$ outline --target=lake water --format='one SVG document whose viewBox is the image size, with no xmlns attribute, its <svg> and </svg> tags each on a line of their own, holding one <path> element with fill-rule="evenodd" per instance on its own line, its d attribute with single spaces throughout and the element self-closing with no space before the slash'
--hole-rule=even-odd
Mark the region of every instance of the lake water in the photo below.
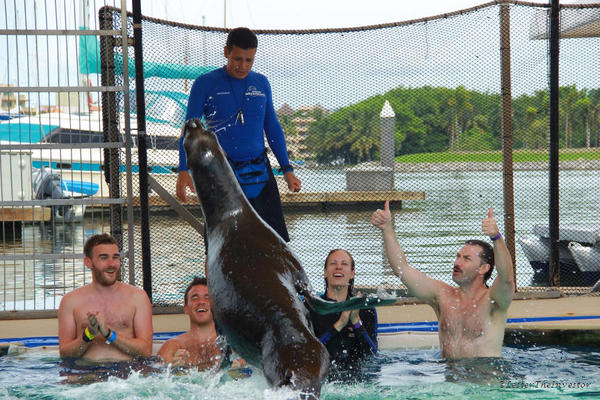
<svg viewBox="0 0 600 400">
<path fill-rule="evenodd" d="M 459 246 L 467 239 L 482 238 L 481 221 L 486 215 L 489 207 L 493 207 L 500 230 L 504 233 L 502 171 L 490 172 L 431 172 L 396 174 L 395 180 L 396 188 L 401 191 L 424 191 L 426 196 L 425 201 L 404 201 L 402 210 L 393 210 L 396 232 L 406 252 L 409 263 L 436 278 L 450 282 L 452 263 Z M 318 291 L 323 289 L 322 272 L 325 255 L 333 248 L 346 248 L 353 254 L 356 261 L 356 285 L 399 285 L 399 279 L 391 273 L 383 250 L 380 231 L 369 223 L 374 209 L 357 210 L 285 212 L 291 239 L 290 245 L 306 270 L 313 285 Z M 151 212 L 151 235 L 153 298 L 154 303 L 179 304 L 182 292 L 192 276 L 204 273 L 203 243 L 200 235 L 174 214 Z M 90 276 L 81 259 L 64 260 L 0 261 L 0 310 L 56 308 L 62 294 L 90 280 Z M 2 254 L 13 255 L 33 253 L 80 253 L 85 238 L 94 233 L 109 230 L 107 211 L 95 211 L 80 223 L 42 227 L 26 226 L 21 241 L 3 243 Z M 581 223 L 600 226 L 600 179 L 597 171 L 562 171 L 560 175 L 560 224 Z M 534 224 L 548 224 L 548 173 L 544 171 L 516 171 L 514 175 L 516 239 L 530 235 Z M 343 170 L 322 170 L 298 169 L 297 174 L 303 182 L 303 191 L 339 191 L 345 189 L 345 174 Z M 518 286 L 530 286 L 533 272 L 518 243 L 516 248 Z M 139 225 L 136 225 L 135 283 L 142 285 Z M 128 281 L 129 272 L 124 266 L 123 279 Z"/>
</svg>

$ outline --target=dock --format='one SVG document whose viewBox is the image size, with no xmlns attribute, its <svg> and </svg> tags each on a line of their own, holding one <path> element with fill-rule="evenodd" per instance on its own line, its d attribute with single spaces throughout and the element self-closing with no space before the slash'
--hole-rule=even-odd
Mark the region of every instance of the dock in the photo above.
<svg viewBox="0 0 600 400">
<path fill-rule="evenodd" d="M 50 207 L 32 206 L 28 207 L 0 207 L 0 221 L 2 228 L 0 231 L 0 238 L 19 238 L 21 235 L 23 223 L 44 222 L 50 221 L 52 217 L 52 211 Z"/>
<path fill-rule="evenodd" d="M 395 209 L 402 209 L 402 201 L 415 200 L 425 200 L 425 192 L 411 191 L 348 191 L 326 192 L 301 192 L 293 193 L 288 191 L 284 192 L 280 191 L 282 204 L 284 210 L 312 210 L 323 211 L 345 209 L 375 209 L 372 207 L 381 207 L 386 200 L 389 200 L 391 205 Z M 149 207 L 164 207 L 168 206 L 167 202 L 154 193 L 149 195 Z M 199 206 L 199 202 L 197 196 L 188 193 L 188 200 L 186 205 L 195 206 Z M 140 202 L 139 195 L 133 198 L 133 206 L 139 206 Z"/>
</svg>

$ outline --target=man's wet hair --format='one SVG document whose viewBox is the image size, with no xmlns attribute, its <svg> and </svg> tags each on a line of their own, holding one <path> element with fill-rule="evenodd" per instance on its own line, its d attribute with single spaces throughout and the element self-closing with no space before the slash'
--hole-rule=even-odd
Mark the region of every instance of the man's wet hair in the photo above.
<svg viewBox="0 0 600 400">
<path fill-rule="evenodd" d="M 208 286 L 206 277 L 194 277 L 192 281 L 188 286 L 185 291 L 184 296 L 184 305 L 188 305 L 188 300 L 187 296 L 190 290 L 195 286 L 199 285 L 203 285 Z"/>
<path fill-rule="evenodd" d="M 341 251 L 345 252 L 350 258 L 351 262 L 351 267 L 354 272 L 355 268 L 355 263 L 354 259 L 350 253 L 347 250 L 339 248 L 338 249 L 334 249 L 329 252 L 325 260 L 324 269 L 328 268 L 327 267 L 328 260 L 329 258 L 334 252 Z M 353 296 L 354 292 L 354 278 L 353 278 L 349 280 L 349 282 L 347 296 L 347 298 L 351 298 Z M 327 292 L 328 286 L 328 282 L 326 278 L 324 279 L 325 283 L 325 293 Z"/>
<path fill-rule="evenodd" d="M 93 248 L 99 245 L 108 244 L 113 244 L 118 246 L 117 241 L 110 235 L 106 233 L 96 234 L 89 237 L 86 241 L 83 247 L 84 255 L 89 258 L 92 258 L 92 252 Z"/>
<path fill-rule="evenodd" d="M 250 49 L 256 49 L 258 44 L 258 40 L 256 35 L 248 28 L 244 27 L 238 27 L 229 32 L 226 43 L 226 46 L 229 51 L 231 51 L 234 45 L 240 48 L 245 50 Z"/>
<path fill-rule="evenodd" d="M 483 250 L 478 254 L 482 260 L 482 264 L 486 263 L 490 265 L 490 267 L 484 276 L 484 281 L 487 287 L 487 280 L 491 277 L 495 264 L 493 247 L 488 243 L 484 241 L 480 240 L 472 239 L 474 240 L 468 240 L 464 243 L 467 245 L 475 245 L 480 246 Z"/>
</svg>

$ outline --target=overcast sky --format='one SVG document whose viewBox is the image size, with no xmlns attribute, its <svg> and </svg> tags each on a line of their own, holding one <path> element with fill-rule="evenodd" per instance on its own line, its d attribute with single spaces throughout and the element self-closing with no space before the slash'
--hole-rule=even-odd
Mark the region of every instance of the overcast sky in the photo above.
<svg viewBox="0 0 600 400">
<path fill-rule="evenodd" d="M 352 27 L 387 23 L 427 17 L 464 9 L 487 3 L 485 0 L 372 0 L 368 1 L 362 0 L 232 0 L 143 0 L 141 12 L 145 15 L 195 25 L 223 27 L 226 21 L 226 27 L 246 26 L 253 29 L 307 29 Z M 546 3 L 549 1 L 532 0 L 539 3 Z"/>
</svg>

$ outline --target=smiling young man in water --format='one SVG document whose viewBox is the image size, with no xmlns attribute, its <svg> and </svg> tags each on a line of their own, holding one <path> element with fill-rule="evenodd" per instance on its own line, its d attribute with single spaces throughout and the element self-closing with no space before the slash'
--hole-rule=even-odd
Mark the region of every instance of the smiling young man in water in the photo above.
<svg viewBox="0 0 600 400">
<path fill-rule="evenodd" d="M 82 358 L 96 362 L 129 360 L 137 356 L 149 357 L 152 352 L 152 338 L 153 332 L 151 303 L 143 290 L 119 281 L 118 278 L 121 260 L 118 245 L 110 235 L 100 234 L 89 237 L 84 246 L 84 263 L 92 272 L 92 282 L 65 295 L 61 301 L 58 313 L 59 333 L 59 351 L 61 357 Z"/>
<path fill-rule="evenodd" d="M 388 201 L 382 210 L 376 210 L 371 219 L 372 224 L 381 229 L 387 256 L 394 272 L 402 281 L 413 295 L 433 308 L 439 320 L 439 337 L 443 358 L 454 359 L 480 357 L 500 357 L 508 308 L 514 293 L 514 275 L 510 253 L 499 231 L 491 208 L 482 222 L 482 230 L 493 242 L 493 248 L 488 243 L 477 240 L 467 241 L 458 252 L 454 264 L 452 279 L 459 287 L 451 286 L 441 281 L 430 278 L 423 273 L 408 265 L 404 252 L 398 241 L 394 230 Z M 495 260 L 497 275 L 491 287 L 487 287 L 486 280 L 491 276 Z"/>
</svg>

